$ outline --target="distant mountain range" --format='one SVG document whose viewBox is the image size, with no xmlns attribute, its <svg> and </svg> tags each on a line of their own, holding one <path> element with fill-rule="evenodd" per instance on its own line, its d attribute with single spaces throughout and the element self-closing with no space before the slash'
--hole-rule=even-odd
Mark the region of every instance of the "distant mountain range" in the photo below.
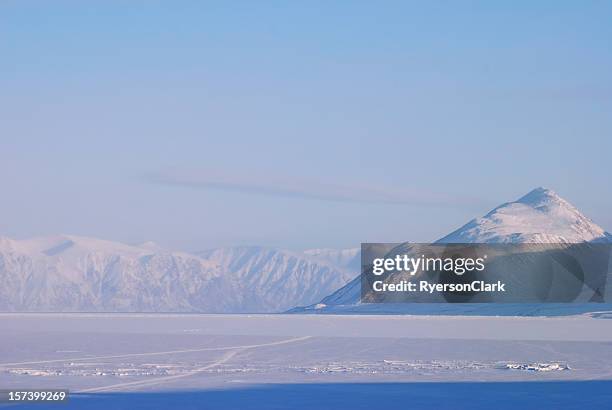
<svg viewBox="0 0 612 410">
<path fill-rule="evenodd" d="M 581 213 L 575 207 L 551 190 L 543 188 L 536 188 L 516 201 L 502 204 L 480 218 L 475 219 L 435 242 L 440 243 L 570 243 L 593 242 L 612 242 L 612 236 Z M 519 312 L 547 310 L 547 307 L 523 305 L 517 306 L 456 305 L 434 306 L 407 304 L 360 304 L 361 286 L 359 276 L 345 286 L 315 304 L 291 310 L 295 312 L 340 313 L 360 313 L 389 311 L 393 313 L 410 312 L 425 312 L 444 311 L 445 313 L 470 311 Z"/>
<path fill-rule="evenodd" d="M 372 308 L 359 304 L 360 286 L 357 276 L 360 270 L 359 249 L 315 249 L 297 252 L 261 247 L 234 247 L 214 249 L 196 253 L 170 252 L 152 243 L 134 245 L 67 235 L 20 240 L 0 238 L 0 311 L 86 312 L 206 312 L 210 313 L 259 312 L 281 312 L 300 305 L 293 312 L 357 312 Z M 581 214 L 577 209 L 550 190 L 538 188 L 516 201 L 499 206 L 483 217 L 472 221 L 443 238 L 439 242 L 495 243 L 612 241 L 612 236 Z"/>
<path fill-rule="evenodd" d="M 279 312 L 300 304 L 309 304 L 332 292 L 352 279 L 356 273 L 345 267 L 359 250 L 333 251 L 329 250 L 300 253 L 261 247 L 243 247 L 216 249 L 195 254 L 166 251 L 151 243 L 134 246 L 96 239 L 64 235 L 53 237 L 18 240 L 0 238 L 0 311 L 24 311 L 151 312 L 205 312 L 216 313 L 239 312 Z"/>
</svg>

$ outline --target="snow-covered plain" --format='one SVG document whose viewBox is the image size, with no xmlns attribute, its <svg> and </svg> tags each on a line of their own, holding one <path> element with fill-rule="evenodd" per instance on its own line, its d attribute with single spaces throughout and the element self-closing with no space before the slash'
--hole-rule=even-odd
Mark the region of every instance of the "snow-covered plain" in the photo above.
<svg viewBox="0 0 612 410">
<path fill-rule="evenodd" d="M 502 317 L 278 315 L 114 314 L 0 314 L 0 388 L 69 388 L 72 401 L 67 405 L 37 405 L 32 408 L 212 408 L 216 409 L 327 408 L 554 408 L 609 408 L 612 402 L 612 322 L 608 313 L 559 317 Z"/>
</svg>

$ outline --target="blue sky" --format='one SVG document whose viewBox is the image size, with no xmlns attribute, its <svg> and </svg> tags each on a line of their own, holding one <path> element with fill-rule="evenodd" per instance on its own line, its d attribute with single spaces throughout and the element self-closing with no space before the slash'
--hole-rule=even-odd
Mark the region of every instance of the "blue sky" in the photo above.
<svg viewBox="0 0 612 410">
<path fill-rule="evenodd" d="M 357 246 L 361 241 L 432 241 L 499 203 L 515 199 L 538 185 L 554 189 L 605 228 L 612 230 L 612 191 L 610 187 L 612 140 L 612 55 L 610 51 L 612 3 L 603 1 L 447 2 L 310 2 L 3 1 L 0 5 L 0 108 L 3 114 L 0 124 L 0 235 L 16 237 L 68 233 L 132 242 L 153 240 L 170 247 L 191 250 L 236 244 L 260 244 L 293 248 Z"/>
</svg>

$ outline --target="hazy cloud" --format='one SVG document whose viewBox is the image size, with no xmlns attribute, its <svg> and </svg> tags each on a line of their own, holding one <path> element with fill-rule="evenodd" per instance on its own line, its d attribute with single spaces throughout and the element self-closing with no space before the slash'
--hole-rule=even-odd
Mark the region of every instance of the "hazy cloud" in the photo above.
<svg viewBox="0 0 612 410">
<path fill-rule="evenodd" d="M 240 192 L 250 194 L 317 200 L 365 203 L 398 204 L 428 206 L 457 206 L 482 205 L 484 201 L 474 198 L 460 197 L 420 190 L 408 190 L 402 187 L 393 187 L 375 184 L 347 184 L 330 181 L 319 181 L 302 178 L 282 177 L 275 175 L 252 174 L 244 175 L 208 171 L 193 173 L 164 173 L 150 174 L 145 176 L 146 181 L 156 184 L 206 190 L 214 190 Z"/>
</svg>

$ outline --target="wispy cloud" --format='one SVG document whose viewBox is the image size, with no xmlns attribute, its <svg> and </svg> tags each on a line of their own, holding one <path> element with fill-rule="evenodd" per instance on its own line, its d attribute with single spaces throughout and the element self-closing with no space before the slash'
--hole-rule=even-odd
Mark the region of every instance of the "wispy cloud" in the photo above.
<svg viewBox="0 0 612 410">
<path fill-rule="evenodd" d="M 403 187 L 392 187 L 381 184 L 348 184 L 331 181 L 319 181 L 310 179 L 294 177 L 285 177 L 277 175 L 265 175 L 252 173 L 243 175 L 228 172 L 206 171 L 208 172 L 168 173 L 147 174 L 144 179 L 149 183 L 195 189 L 239 192 L 248 194 L 274 196 L 302 199 L 362 203 L 397 204 L 423 206 L 461 206 L 482 205 L 484 201 L 474 198 L 453 196 L 421 189 L 415 190 L 408 190 Z"/>
</svg>

